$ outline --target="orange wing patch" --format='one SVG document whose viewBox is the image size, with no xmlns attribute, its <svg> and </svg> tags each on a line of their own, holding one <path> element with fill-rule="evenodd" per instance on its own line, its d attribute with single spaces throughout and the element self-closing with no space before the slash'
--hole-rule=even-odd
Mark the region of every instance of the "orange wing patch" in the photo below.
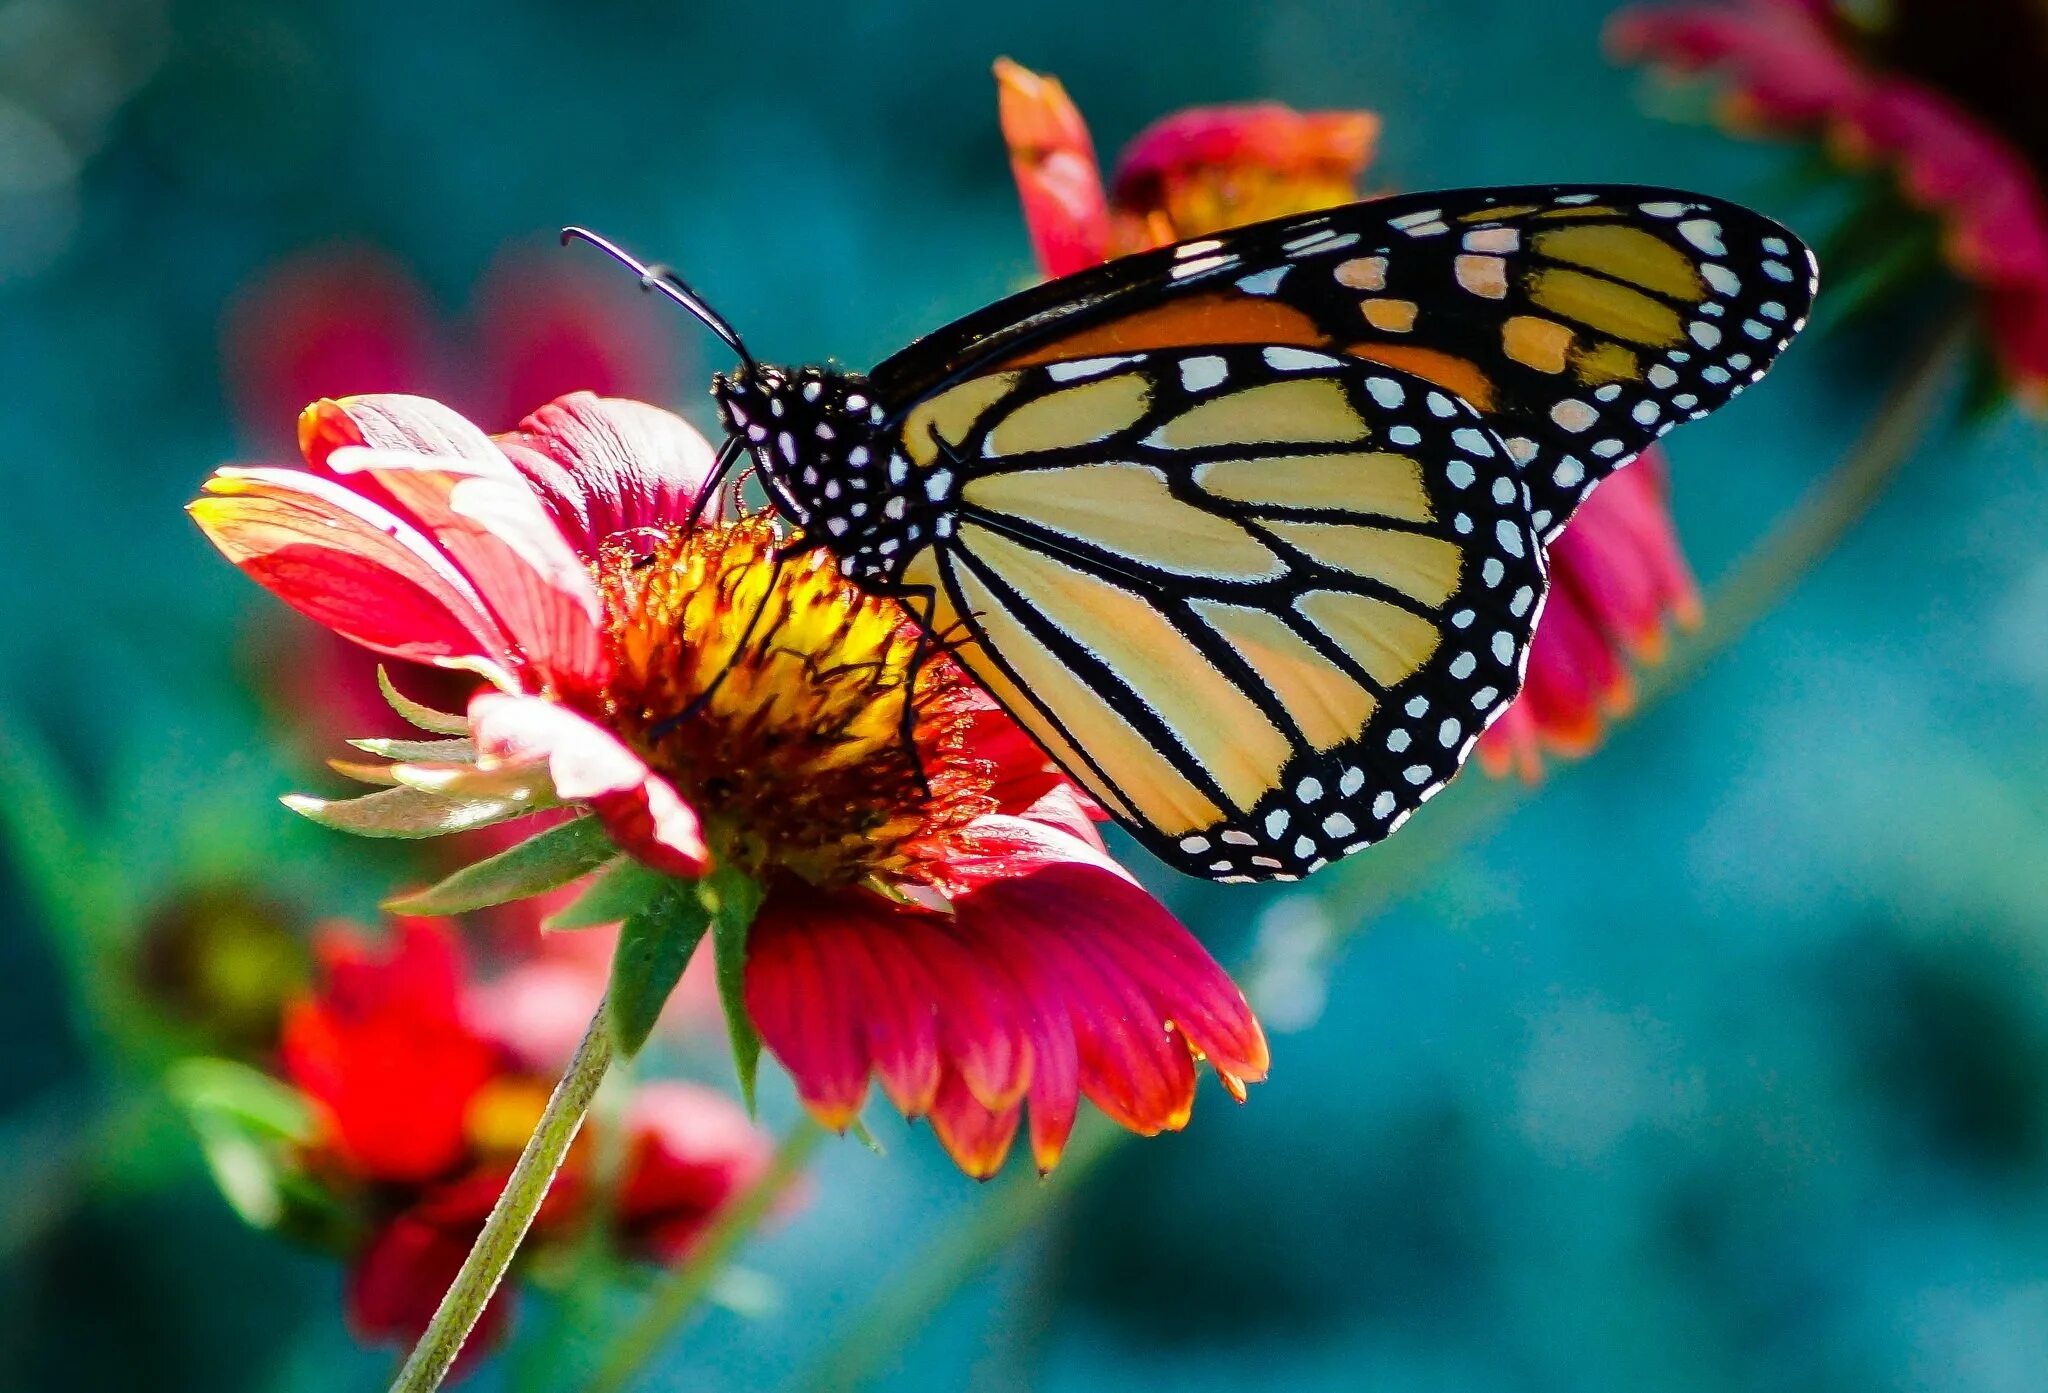
<svg viewBox="0 0 2048 1393">
<path fill-rule="evenodd" d="M 1351 356 L 1388 365 L 1429 381 L 1462 398 L 1478 410 L 1493 410 L 1495 397 L 1493 382 L 1479 365 L 1470 359 L 1444 351 L 1406 344 L 1363 342 L 1351 345 L 1344 350 Z"/>
<path fill-rule="evenodd" d="M 1224 292 L 1178 300 L 1092 326 L 1038 346 L 1001 364 L 1001 368 L 1015 368 L 1072 359 L 1188 346 L 1243 343 L 1322 347 L 1330 341 L 1306 313 L 1274 299 Z"/>
</svg>

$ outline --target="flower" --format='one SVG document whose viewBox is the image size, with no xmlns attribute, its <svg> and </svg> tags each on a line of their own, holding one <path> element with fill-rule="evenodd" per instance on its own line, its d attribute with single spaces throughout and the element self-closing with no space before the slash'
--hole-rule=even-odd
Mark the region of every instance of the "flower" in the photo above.
<svg viewBox="0 0 2048 1393">
<path fill-rule="evenodd" d="M 577 394 L 555 402 L 496 440 L 433 401 L 389 396 L 316 403 L 301 420 L 306 469 L 220 469 L 191 511 L 222 552 L 289 604 L 375 652 L 483 673 L 491 683 L 467 707 L 467 744 L 442 761 L 409 757 L 370 776 L 397 783 L 372 810 L 309 799 L 298 806 L 329 821 L 397 815 L 468 825 L 568 803 L 589 810 L 624 852 L 668 876 L 696 877 L 715 864 L 749 876 L 765 896 L 748 935 L 743 1009 L 815 1115 L 841 1129 L 853 1123 L 872 1076 L 905 1114 L 929 1117 L 945 1148 L 972 1175 L 998 1170 L 1028 1110 L 1032 1154 L 1042 1169 L 1056 1163 L 1083 1095 L 1124 1125 L 1148 1134 L 1185 1124 L 1201 1057 L 1235 1094 L 1267 1072 L 1266 1043 L 1242 995 L 1188 932 L 1105 853 L 1089 802 L 947 657 L 928 654 L 899 607 L 858 590 L 822 551 L 788 553 L 770 515 L 689 517 L 712 452 L 681 419 L 637 403 Z"/>
<path fill-rule="evenodd" d="M 1059 83 L 1004 60 L 996 64 L 1001 118 L 1034 247 L 1048 275 L 1062 275 L 1109 257 L 1266 218 L 1357 200 L 1356 180 L 1369 159 L 1379 121 L 1364 111 L 1299 114 L 1273 104 L 1193 109 L 1156 121 L 1125 150 L 1111 194 L 1102 188 L 1086 123 Z M 1489 773 L 1537 777 L 1543 752 L 1584 754 L 1598 743 L 1606 716 L 1626 710 L 1632 690 L 1629 662 L 1660 662 L 1667 623 L 1697 624 L 1700 601 L 1670 518 L 1665 462 L 1654 447 L 1597 489 L 1550 548 L 1551 591 L 1534 638 L 1523 691 L 1483 736 L 1478 752 Z"/>
<path fill-rule="evenodd" d="M 441 920 L 399 920 L 390 941 L 379 944 L 348 927 L 331 927 L 319 936 L 320 982 L 288 1010 L 279 1075 L 312 1109 L 314 1124 L 294 1159 L 301 1178 L 354 1221 L 338 1227 L 351 1264 L 345 1301 L 351 1326 L 364 1340 L 409 1343 L 419 1337 L 469 1251 L 549 1093 L 548 1076 L 529 1071 L 487 1028 L 458 940 Z M 771 1146 L 734 1101 L 699 1086 L 666 1081 L 638 1087 L 626 1107 L 623 1167 L 608 1218 L 616 1245 L 630 1256 L 664 1264 L 683 1258 L 713 1213 L 762 1176 Z M 569 1243 L 587 1221 L 591 1140 L 578 1140 L 535 1223 L 527 1254 Z M 465 1361 L 479 1357 L 505 1328 L 512 1298 L 509 1286 L 494 1297 L 465 1352 Z"/>
<path fill-rule="evenodd" d="M 579 389 L 632 398 L 656 397 L 678 379 L 679 348 L 666 320 L 625 312 L 636 293 L 628 282 L 551 248 L 510 247 L 498 254 L 473 285 L 461 315 L 446 312 L 399 259 L 373 246 L 344 244 L 309 248 L 281 259 L 240 288 L 222 322 L 223 369 L 241 436 L 264 452 L 293 444 L 287 426 L 307 401 L 346 394 L 415 392 L 455 404 L 466 416 L 502 427 L 516 423 L 525 406 Z M 281 726 L 301 734 L 307 748 L 324 752 L 343 737 L 402 734 L 377 687 L 375 656 L 323 628 L 294 622 L 267 639 L 257 658 L 262 691 Z M 473 674 L 391 663 L 401 687 L 436 704 L 463 704 L 477 683 Z"/>
<path fill-rule="evenodd" d="M 1677 539 L 1668 506 L 1668 469 L 1660 449 L 1655 446 L 1600 484 L 1551 546 L 1551 585 L 1532 645 L 1524 689 L 1508 710 L 1483 734 L 1477 750 L 1484 767 L 1497 776 L 1513 770 L 1531 781 L 1540 775 L 1544 751 L 1580 756 L 1598 745 L 1607 718 L 1625 714 L 1634 701 L 1630 662 L 1652 664 L 1662 661 L 1670 624 L 1694 627 L 1701 621 L 1700 595 Z"/>
<path fill-rule="evenodd" d="M 1881 171 L 1900 197 L 1935 221 L 1946 260 L 1979 294 L 1986 333 L 2003 370 L 2022 399 L 2037 405 L 2048 398 L 2048 204 L 2041 182 L 2048 165 L 2048 122 L 2035 95 L 2048 72 L 2048 33 L 2035 6 L 2003 0 L 1905 0 L 1882 6 L 1835 4 L 1822 0 L 1708 0 L 1636 7 L 1617 15 L 1608 29 L 1609 47 L 1620 60 L 1647 62 L 1670 73 L 1712 75 L 1726 84 L 1721 110 L 1728 124 L 1742 133 L 1820 141 L 1841 164 Z"/>
<path fill-rule="evenodd" d="M 1272 102 L 1189 109 L 1150 125 L 1124 150 L 1109 191 L 1105 194 L 1088 128 L 1059 82 L 1004 59 L 996 62 L 1000 118 L 1035 251 L 1047 277 L 1061 276 L 1108 259 L 1234 226 L 1355 200 L 1355 181 L 1370 161 L 1380 125 L 1378 117 L 1364 110 L 1302 113 Z"/>
</svg>

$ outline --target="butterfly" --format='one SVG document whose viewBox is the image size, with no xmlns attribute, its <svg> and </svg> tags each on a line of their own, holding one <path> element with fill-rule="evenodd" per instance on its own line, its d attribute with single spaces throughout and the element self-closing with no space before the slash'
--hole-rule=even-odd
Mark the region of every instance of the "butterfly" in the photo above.
<svg viewBox="0 0 2048 1393">
<path fill-rule="evenodd" d="M 1808 318 L 1818 268 L 1805 244 L 1761 214 L 1693 193 L 1633 186 L 1535 186 L 1415 193 L 1278 219 L 1116 260 L 1008 297 L 913 343 L 866 374 L 761 366 L 688 286 L 612 251 L 704 318 L 741 356 L 742 367 L 713 381 L 731 460 L 746 452 L 799 547 L 824 547 L 866 592 L 899 600 L 1075 780 L 1151 851 L 1183 871 L 1221 881 L 1292 880 L 1383 839 L 1450 779 L 1519 690 L 1546 588 L 1546 547 L 1595 485 L 1677 424 L 1707 414 L 1760 378 Z"/>
</svg>

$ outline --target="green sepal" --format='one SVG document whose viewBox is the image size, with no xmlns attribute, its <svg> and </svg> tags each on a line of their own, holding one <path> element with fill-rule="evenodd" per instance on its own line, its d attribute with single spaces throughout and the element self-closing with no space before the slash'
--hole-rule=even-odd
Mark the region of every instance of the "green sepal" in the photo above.
<svg viewBox="0 0 2048 1393">
<path fill-rule="evenodd" d="M 702 884 L 711 908 L 715 974 L 728 1029 L 742 1097 L 751 1116 L 756 1110 L 756 1082 L 762 1042 L 745 1004 L 745 970 L 749 932 L 763 895 L 758 885 L 743 874 L 725 867 L 712 873 Z"/>
<path fill-rule="evenodd" d="M 462 913 L 537 895 L 561 887 L 587 874 L 618 854 L 597 818 L 585 816 L 546 829 L 507 850 L 460 869 L 429 888 L 384 901 L 383 908 L 401 914 L 438 915 Z"/>
<path fill-rule="evenodd" d="M 541 927 L 547 931 L 572 931 L 606 926 L 619 923 L 640 910 L 671 883 L 669 878 L 629 857 L 621 855 L 614 858 L 569 905 L 545 918 Z"/>
<path fill-rule="evenodd" d="M 470 729 L 466 716 L 442 712 L 406 697 L 396 689 L 384 667 L 380 663 L 377 676 L 379 689 L 386 701 L 401 718 L 420 729 L 443 735 L 467 735 Z"/>
<path fill-rule="evenodd" d="M 624 920 L 612 962 L 606 1011 L 609 1027 L 620 1056 L 630 1058 L 642 1048 L 690 958 L 712 922 L 712 910 L 699 884 L 668 879 L 660 891 Z"/>
<path fill-rule="evenodd" d="M 286 807 L 325 827 L 362 836 L 396 838 L 428 838 L 474 829 L 536 812 L 534 801 L 501 797 L 452 797 L 402 785 L 351 798 L 331 800 L 293 793 L 281 799 Z"/>
<path fill-rule="evenodd" d="M 886 1148 L 870 1129 L 863 1118 L 857 1116 L 847 1130 L 856 1140 L 877 1157 L 884 1157 L 888 1154 Z"/>
<path fill-rule="evenodd" d="M 456 763 L 476 763 L 478 756 L 474 743 L 469 739 L 423 740 L 407 740 L 376 738 L 347 740 L 353 748 L 376 756 L 397 761 Z"/>
</svg>

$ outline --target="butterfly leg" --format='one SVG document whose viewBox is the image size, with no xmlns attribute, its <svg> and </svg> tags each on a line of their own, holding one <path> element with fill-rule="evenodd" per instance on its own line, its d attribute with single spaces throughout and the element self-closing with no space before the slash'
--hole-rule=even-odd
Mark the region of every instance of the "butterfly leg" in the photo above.
<svg viewBox="0 0 2048 1393">
<path fill-rule="evenodd" d="M 649 735 L 656 740 L 661 740 L 700 713 L 709 703 L 754 641 L 754 635 L 770 602 L 776 596 L 780 573 L 789 553 L 788 548 L 779 548 L 773 554 L 771 574 L 761 596 L 725 663 L 705 688 L 687 703 L 682 710 L 650 727 Z"/>
<path fill-rule="evenodd" d="M 922 795 L 929 800 L 932 791 L 915 741 L 916 708 L 915 701 L 917 684 L 924 665 L 944 648 L 934 644 L 931 624 L 936 602 L 936 591 L 930 586 L 905 586 L 896 591 L 894 597 L 916 623 L 917 639 L 904 684 L 904 696 L 899 719 L 899 734 L 903 747 L 911 759 Z M 923 600 L 924 608 L 921 614 L 914 609 L 912 601 Z"/>
</svg>

